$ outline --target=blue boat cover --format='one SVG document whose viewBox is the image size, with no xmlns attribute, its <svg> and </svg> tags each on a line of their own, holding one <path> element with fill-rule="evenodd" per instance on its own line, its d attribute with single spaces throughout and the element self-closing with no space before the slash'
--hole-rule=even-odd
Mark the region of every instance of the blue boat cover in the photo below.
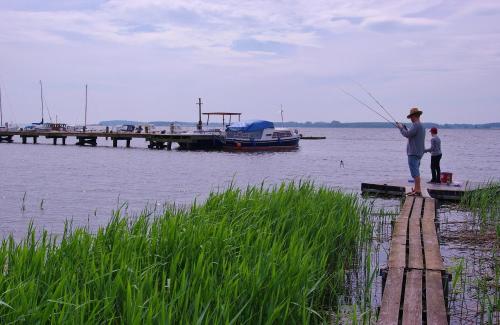
<svg viewBox="0 0 500 325">
<path fill-rule="evenodd" d="M 251 132 L 260 131 L 267 128 L 274 128 L 274 126 L 273 122 L 262 120 L 249 120 L 251 121 L 247 121 L 237 122 L 233 123 L 227 127 L 227 131 L 239 132 Z"/>
</svg>

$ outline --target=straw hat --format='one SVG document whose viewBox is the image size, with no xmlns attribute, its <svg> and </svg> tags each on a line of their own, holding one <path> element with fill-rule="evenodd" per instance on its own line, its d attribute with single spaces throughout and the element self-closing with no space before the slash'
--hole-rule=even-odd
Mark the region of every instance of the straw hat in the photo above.
<svg viewBox="0 0 500 325">
<path fill-rule="evenodd" d="M 409 116 L 408 114 L 407 118 L 411 118 L 411 116 L 415 116 L 415 115 L 419 117 L 421 114 L 422 116 L 423 111 L 420 111 L 418 108 L 414 107 L 416 108 L 411 108 L 410 111 Z"/>
</svg>

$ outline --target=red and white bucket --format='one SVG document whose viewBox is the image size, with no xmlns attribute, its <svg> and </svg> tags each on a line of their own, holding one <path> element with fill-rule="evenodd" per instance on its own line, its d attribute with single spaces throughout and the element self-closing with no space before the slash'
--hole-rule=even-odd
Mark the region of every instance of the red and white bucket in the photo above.
<svg viewBox="0 0 500 325">
<path fill-rule="evenodd" d="M 453 174 L 450 172 L 441 172 L 441 183 L 450 184 L 453 182 L 453 178 L 452 180 Z"/>
</svg>

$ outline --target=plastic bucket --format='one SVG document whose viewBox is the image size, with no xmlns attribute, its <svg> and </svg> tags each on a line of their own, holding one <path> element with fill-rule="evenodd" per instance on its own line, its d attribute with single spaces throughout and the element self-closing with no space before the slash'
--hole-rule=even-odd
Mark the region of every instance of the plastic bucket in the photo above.
<svg viewBox="0 0 500 325">
<path fill-rule="evenodd" d="M 454 175 L 450 172 L 441 172 L 441 183 L 451 184 L 453 181 L 452 176 Z"/>
</svg>

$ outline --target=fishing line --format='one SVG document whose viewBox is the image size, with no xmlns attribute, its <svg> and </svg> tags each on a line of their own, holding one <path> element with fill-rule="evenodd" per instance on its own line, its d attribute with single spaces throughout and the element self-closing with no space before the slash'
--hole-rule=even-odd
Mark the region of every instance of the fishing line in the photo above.
<svg viewBox="0 0 500 325">
<path fill-rule="evenodd" d="M 396 124 L 397 122 L 396 120 L 387 109 L 371 94 L 362 84 L 354 80 L 352 81 L 355 83 L 371 97 L 384 111 Z"/>
<path fill-rule="evenodd" d="M 396 123 L 390 120 L 381 114 L 376 110 L 361 100 L 350 93 L 341 88 L 338 88 L 344 93 L 352 98 L 362 105 L 370 110 L 382 118 L 389 123 L 396 127 L 398 127 Z"/>
</svg>

